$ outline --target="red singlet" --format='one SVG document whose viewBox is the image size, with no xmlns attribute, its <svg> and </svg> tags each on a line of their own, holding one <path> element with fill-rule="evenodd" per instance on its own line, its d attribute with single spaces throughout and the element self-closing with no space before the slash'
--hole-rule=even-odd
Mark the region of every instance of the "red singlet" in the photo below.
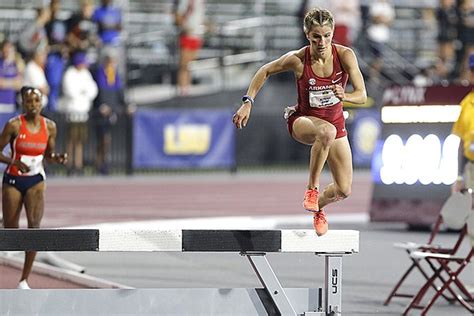
<svg viewBox="0 0 474 316">
<path fill-rule="evenodd" d="M 21 160 L 31 167 L 31 171 L 30 172 L 35 174 L 44 173 L 42 165 L 42 161 L 44 153 L 47 147 L 48 139 L 48 132 L 45 118 L 41 116 L 40 119 L 40 129 L 35 133 L 30 132 L 27 127 L 24 115 L 19 115 L 20 119 L 20 125 L 19 132 L 15 139 L 11 142 L 12 156 L 15 160 Z M 28 176 L 33 174 L 22 174 L 14 165 L 9 165 L 6 171 L 9 175 L 19 176 L 23 175 Z"/>
<path fill-rule="evenodd" d="M 291 135 L 292 133 L 292 126 L 295 120 L 301 116 L 313 116 L 327 121 L 335 126 L 337 130 L 336 139 L 347 135 L 345 127 L 345 121 L 343 115 L 343 109 L 342 102 L 336 97 L 332 91 L 331 86 L 335 84 L 339 84 L 345 89 L 348 79 L 348 75 L 344 70 L 338 56 L 336 46 L 332 43 L 333 69 L 332 74 L 328 77 L 320 77 L 315 74 L 311 67 L 311 59 L 310 46 L 305 47 L 304 68 L 302 76 L 297 80 L 298 96 L 298 103 L 296 107 L 296 112 L 288 118 L 288 128 Z"/>
</svg>

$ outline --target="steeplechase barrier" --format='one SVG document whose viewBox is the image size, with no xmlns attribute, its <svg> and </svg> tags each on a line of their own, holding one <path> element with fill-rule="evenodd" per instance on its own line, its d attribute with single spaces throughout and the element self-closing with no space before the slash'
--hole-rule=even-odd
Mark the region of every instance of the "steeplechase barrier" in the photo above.
<svg viewBox="0 0 474 316">
<path fill-rule="evenodd" d="M 74 289 L 0 290 L 0 314 L 5 315 L 33 314 L 38 315 L 111 315 L 115 314 L 126 315 L 322 315 L 342 315 L 342 256 L 359 253 L 359 232 L 354 230 L 330 230 L 326 235 L 318 237 L 313 230 L 157 230 L 109 229 L 1 229 L 0 234 L 0 251 L 67 251 L 82 252 L 86 251 L 115 252 L 173 252 L 238 253 L 246 257 L 263 287 L 253 288 L 214 289 L 210 288 L 150 289 Z M 312 253 L 325 258 L 325 282 L 321 288 L 283 288 L 266 257 L 266 253 Z"/>
</svg>

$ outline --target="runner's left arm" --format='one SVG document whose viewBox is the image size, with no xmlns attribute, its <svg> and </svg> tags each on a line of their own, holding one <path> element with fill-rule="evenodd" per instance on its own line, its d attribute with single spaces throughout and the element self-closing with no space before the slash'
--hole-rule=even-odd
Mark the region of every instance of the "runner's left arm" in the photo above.
<svg viewBox="0 0 474 316">
<path fill-rule="evenodd" d="M 358 63 L 356 56 L 352 49 L 347 48 L 342 52 L 341 57 L 341 62 L 344 68 L 348 74 L 353 88 L 353 92 L 344 92 L 343 88 L 339 85 L 335 85 L 334 92 L 339 99 L 353 103 L 360 104 L 364 104 L 367 100 L 367 95 L 364 80 L 360 69 Z"/>
<path fill-rule="evenodd" d="M 47 121 L 48 133 L 49 134 L 47 146 L 45 153 L 45 157 L 49 163 L 50 162 L 64 164 L 67 162 L 67 153 L 56 153 L 55 150 L 57 131 L 56 125 L 54 121 L 50 120 Z"/>
</svg>

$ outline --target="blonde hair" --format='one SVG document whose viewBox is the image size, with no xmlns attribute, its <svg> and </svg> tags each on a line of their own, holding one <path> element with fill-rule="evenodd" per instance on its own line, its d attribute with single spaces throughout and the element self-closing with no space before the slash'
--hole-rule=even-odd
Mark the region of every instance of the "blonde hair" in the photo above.
<svg viewBox="0 0 474 316">
<path fill-rule="evenodd" d="M 325 24 L 329 24 L 333 29 L 334 27 L 334 18 L 332 14 L 329 10 L 320 8 L 319 7 L 315 7 L 307 12 L 304 18 L 304 32 L 307 33 L 315 26 L 324 26 Z"/>
</svg>

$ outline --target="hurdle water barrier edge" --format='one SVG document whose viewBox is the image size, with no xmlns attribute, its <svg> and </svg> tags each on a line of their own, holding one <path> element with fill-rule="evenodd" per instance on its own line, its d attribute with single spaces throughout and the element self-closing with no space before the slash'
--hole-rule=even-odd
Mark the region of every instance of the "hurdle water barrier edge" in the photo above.
<svg viewBox="0 0 474 316">
<path fill-rule="evenodd" d="M 0 229 L 0 251 L 97 251 L 184 252 L 236 252 L 247 258 L 264 289 L 186 289 L 177 301 L 191 301 L 189 306 L 169 307 L 168 311 L 163 310 L 172 298 L 177 299 L 170 289 L 96 290 L 35 290 L 30 291 L 10 290 L 0 290 L 0 302 L 8 302 L 11 296 L 27 296 L 30 301 L 40 304 L 51 312 L 52 303 L 64 295 L 70 295 L 68 302 L 82 302 L 91 297 L 104 299 L 108 304 L 89 304 L 93 308 L 101 308 L 103 313 L 109 312 L 110 305 L 123 309 L 132 303 L 141 302 L 148 308 L 148 312 L 170 315 L 182 308 L 181 313 L 187 309 L 194 314 L 209 315 L 219 315 L 226 312 L 221 309 L 215 310 L 211 305 L 229 309 L 234 312 L 244 308 L 242 303 L 248 303 L 241 315 L 333 315 L 342 313 L 342 256 L 359 252 L 359 232 L 352 230 L 330 230 L 326 235 L 318 237 L 313 230 L 175 230 L 57 229 Z M 312 253 L 325 257 L 325 282 L 323 286 L 324 301 L 317 300 L 318 289 L 283 289 L 266 257 L 266 253 Z M 1 312 L 14 313 L 15 305 L 2 303 Z M 202 301 L 212 303 L 199 309 L 195 304 Z M 70 315 L 76 315 L 74 310 L 68 310 Z M 125 295 L 123 291 L 133 291 Z M 47 308 L 44 302 L 50 302 Z M 230 300 L 231 295 L 236 298 Z M 148 313 L 143 310 L 141 314 Z M 86 311 L 79 309 L 81 313 Z"/>
</svg>

